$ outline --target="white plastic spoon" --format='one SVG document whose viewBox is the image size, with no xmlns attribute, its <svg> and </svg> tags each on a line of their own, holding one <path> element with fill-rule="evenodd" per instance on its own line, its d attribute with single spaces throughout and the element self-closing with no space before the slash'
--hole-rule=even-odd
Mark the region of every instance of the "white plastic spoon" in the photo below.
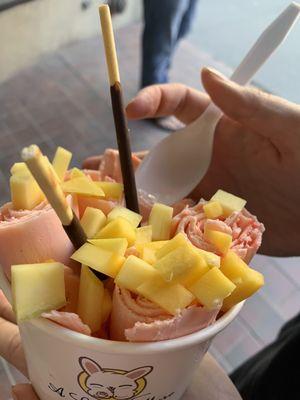
<svg viewBox="0 0 300 400">
<path fill-rule="evenodd" d="M 149 153 L 136 172 L 137 188 L 155 196 L 156 200 L 165 204 L 173 204 L 188 195 L 203 178 L 209 166 L 212 154 L 215 128 L 222 115 L 220 111 L 212 102 L 200 117 L 183 129 L 171 134 L 156 145 Z M 287 7 L 261 35 L 232 75 L 231 80 L 242 85 L 246 85 L 286 37 L 299 16 L 300 10 L 300 5 L 294 2 Z"/>
</svg>

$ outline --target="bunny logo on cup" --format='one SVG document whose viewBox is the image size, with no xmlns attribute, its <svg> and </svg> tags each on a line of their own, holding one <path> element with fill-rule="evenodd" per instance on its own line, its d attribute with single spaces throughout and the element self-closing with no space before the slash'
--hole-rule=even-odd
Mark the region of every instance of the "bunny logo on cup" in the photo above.
<svg viewBox="0 0 300 400">
<path fill-rule="evenodd" d="M 144 366 L 129 371 L 106 368 L 104 368 L 88 357 L 80 357 L 79 362 L 83 370 L 78 376 L 78 382 L 80 386 L 87 394 L 96 399 L 115 400 L 127 400 L 132 399 L 141 393 L 146 388 L 147 382 L 145 378 L 154 368 L 150 366 Z"/>
</svg>

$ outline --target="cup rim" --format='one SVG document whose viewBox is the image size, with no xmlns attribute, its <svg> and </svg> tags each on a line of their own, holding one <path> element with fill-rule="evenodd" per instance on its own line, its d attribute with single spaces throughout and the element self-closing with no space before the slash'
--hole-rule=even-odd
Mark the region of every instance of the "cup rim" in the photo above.
<svg viewBox="0 0 300 400">
<path fill-rule="evenodd" d="M 154 342 L 123 342 L 91 337 L 71 330 L 61 326 L 49 320 L 43 318 L 39 318 L 29 321 L 24 322 L 20 324 L 21 330 L 23 326 L 31 326 L 41 331 L 50 336 L 55 337 L 63 341 L 71 342 L 79 348 L 98 351 L 105 353 L 132 354 L 130 355 L 161 353 L 179 350 L 201 343 L 213 338 L 216 334 L 222 331 L 226 326 L 230 324 L 239 313 L 243 306 L 245 301 L 243 301 L 233 307 L 223 315 L 213 324 L 201 330 L 178 338 Z"/>
</svg>

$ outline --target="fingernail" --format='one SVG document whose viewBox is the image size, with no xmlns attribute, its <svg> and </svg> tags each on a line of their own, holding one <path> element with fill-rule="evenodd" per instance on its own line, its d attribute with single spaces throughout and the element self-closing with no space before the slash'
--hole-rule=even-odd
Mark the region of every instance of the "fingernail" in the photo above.
<svg viewBox="0 0 300 400">
<path fill-rule="evenodd" d="M 218 78 L 221 78 L 223 80 L 228 80 L 228 78 L 224 75 L 215 69 L 210 67 L 205 67 L 204 66 L 203 71 L 207 71 L 210 74 Z"/>
</svg>

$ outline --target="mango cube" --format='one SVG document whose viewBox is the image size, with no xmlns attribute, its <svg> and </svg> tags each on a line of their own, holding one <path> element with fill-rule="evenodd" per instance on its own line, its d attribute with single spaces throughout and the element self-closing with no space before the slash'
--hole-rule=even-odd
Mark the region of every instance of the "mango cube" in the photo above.
<svg viewBox="0 0 300 400">
<path fill-rule="evenodd" d="M 152 227 L 152 240 L 156 241 L 167 240 L 170 238 L 170 234 L 171 224 L 173 212 L 173 208 L 159 203 L 155 203 L 152 208 L 149 218 L 149 223 Z"/>
<path fill-rule="evenodd" d="M 104 193 L 102 189 L 96 185 L 94 183 L 92 180 L 85 176 L 81 176 L 83 177 L 77 177 L 61 183 L 62 190 L 66 193 L 74 193 L 87 196 L 98 197 L 104 197 Z"/>
<path fill-rule="evenodd" d="M 149 300 L 153 302 L 169 313 L 175 315 L 183 309 L 190 305 L 194 299 L 194 295 L 183 286 L 179 284 L 168 284 L 156 279 L 155 279 L 142 283 L 137 289 L 137 292 Z"/>
<path fill-rule="evenodd" d="M 261 287 L 264 285 L 264 278 L 262 274 L 250 268 L 237 254 L 230 250 L 229 250 L 227 254 L 222 258 L 221 263 L 221 267 L 220 269 L 223 273 L 228 278 L 236 285 L 236 288 L 230 296 L 224 301 L 223 305 L 222 310 L 226 311 L 233 306 L 249 297 L 257 291 Z"/>
<path fill-rule="evenodd" d="M 124 255 L 128 246 L 128 241 L 124 238 L 115 238 L 113 239 L 92 239 L 88 240 L 89 242 L 90 243 L 100 248 L 117 254 L 121 256 L 125 256 Z"/>
<path fill-rule="evenodd" d="M 145 246 L 145 248 L 144 246 L 141 253 L 141 257 L 143 260 L 151 265 L 153 265 L 157 260 L 156 256 L 156 252 L 153 248 Z"/>
<path fill-rule="evenodd" d="M 210 309 L 213 309 L 221 306 L 223 300 L 231 294 L 234 290 L 236 286 L 221 272 L 219 268 L 214 267 L 204 274 L 199 280 L 189 287 L 189 290 L 193 293 L 200 303 Z"/>
<path fill-rule="evenodd" d="M 191 268 L 183 274 L 178 276 L 178 277 L 173 280 L 174 283 L 178 283 L 182 285 L 187 288 L 188 288 L 201 278 L 205 273 L 209 271 L 210 267 L 205 263 L 200 262 L 195 265 L 195 266 Z"/>
<path fill-rule="evenodd" d="M 108 222 L 115 220 L 117 218 L 123 218 L 129 222 L 130 222 L 133 227 L 136 228 L 140 223 L 142 219 L 142 216 L 124 207 L 116 207 L 108 214 L 107 218 Z"/>
<path fill-rule="evenodd" d="M 98 279 L 92 271 L 84 264 L 81 269 L 79 292 L 78 307 L 77 312 L 82 321 L 90 327 L 92 333 L 97 331 L 101 328 L 102 322 L 103 313 L 104 291 L 104 287 L 102 281 Z"/>
<path fill-rule="evenodd" d="M 227 254 L 221 259 L 221 265 L 220 269 L 230 280 L 236 284 L 239 284 L 242 280 L 244 276 L 250 268 L 234 251 L 230 250 L 229 250 Z"/>
<path fill-rule="evenodd" d="M 31 174 L 25 162 L 16 162 L 18 163 L 14 163 L 10 170 L 10 171 L 12 175 L 16 174 L 27 175 L 31 175 Z"/>
<path fill-rule="evenodd" d="M 89 243 L 86 243 L 74 252 L 71 258 L 76 261 L 82 264 L 86 265 L 105 275 L 115 278 L 125 260 L 125 258 L 116 254 L 100 248 Z"/>
<path fill-rule="evenodd" d="M 141 252 L 142 252 L 145 247 L 146 247 L 155 251 L 156 254 L 157 250 L 164 246 L 164 245 L 169 242 L 166 240 L 162 241 L 154 241 L 143 243 L 136 243 L 135 245 L 137 249 Z"/>
<path fill-rule="evenodd" d="M 216 267 L 219 268 L 221 263 L 221 257 L 211 252 L 206 251 L 193 246 L 193 249 L 201 255 L 205 260 L 208 266 L 212 268 L 212 267 Z"/>
<path fill-rule="evenodd" d="M 113 199 L 120 200 L 123 194 L 124 188 L 123 184 L 115 182 L 106 182 L 98 181 L 94 183 L 101 188 L 105 194 L 105 198 L 108 199 Z"/>
<path fill-rule="evenodd" d="M 84 177 L 89 179 L 90 180 L 91 180 L 83 171 L 78 168 L 74 167 L 75 168 L 72 168 L 70 175 L 70 180 L 72 180 L 76 178 Z"/>
<path fill-rule="evenodd" d="M 227 217 L 233 213 L 235 211 L 240 211 L 244 208 L 246 204 L 246 200 L 229 193 L 222 190 L 219 190 L 212 196 L 211 201 L 218 201 L 221 205 L 223 210 L 223 214 L 226 218 Z"/>
<path fill-rule="evenodd" d="M 167 282 L 171 281 L 181 275 L 186 273 L 195 266 L 199 264 L 205 268 L 206 264 L 203 258 L 197 253 L 187 244 L 183 246 L 177 247 L 176 249 L 168 253 L 163 257 L 158 260 L 153 266 L 162 276 Z"/>
<path fill-rule="evenodd" d="M 179 232 L 175 237 L 168 241 L 165 241 L 165 246 L 160 246 L 160 248 L 156 251 L 156 255 L 157 259 L 163 258 L 166 254 L 180 246 L 184 246 L 187 245 L 191 247 L 195 251 L 203 257 L 209 267 L 220 267 L 220 256 L 210 252 L 200 249 L 192 244 L 183 233 Z"/>
<path fill-rule="evenodd" d="M 136 239 L 135 244 L 141 244 L 148 243 L 152 241 L 152 227 L 151 225 L 147 225 L 136 229 Z"/>
<path fill-rule="evenodd" d="M 209 202 L 203 206 L 204 213 L 207 219 L 216 219 L 223 215 L 223 209 L 219 201 L 211 201 Z"/>
<path fill-rule="evenodd" d="M 136 247 L 140 254 L 142 259 L 150 264 L 154 264 L 157 260 L 156 254 L 157 250 L 164 246 L 167 242 L 168 241 L 158 241 L 156 242 L 151 242 L 143 244 L 136 244 Z"/>
<path fill-rule="evenodd" d="M 41 202 L 45 199 L 44 195 L 37 183 L 31 174 L 22 174 L 16 173 L 10 177 L 11 198 L 14 210 L 31 210 Z"/>
<path fill-rule="evenodd" d="M 56 151 L 55 155 L 52 162 L 53 167 L 57 175 L 62 182 L 69 167 L 72 157 L 72 153 L 64 148 L 59 146 Z"/>
<path fill-rule="evenodd" d="M 178 233 L 177 235 L 170 240 L 166 242 L 164 246 L 157 250 L 156 255 L 157 259 L 159 259 L 163 257 L 172 251 L 181 246 L 186 246 L 190 244 L 186 237 L 183 233 Z"/>
<path fill-rule="evenodd" d="M 204 237 L 209 243 L 213 244 L 216 249 L 222 254 L 226 254 L 230 247 L 231 247 L 232 241 L 232 236 L 228 234 L 222 232 L 204 228 Z"/>
<path fill-rule="evenodd" d="M 102 229 L 96 234 L 95 238 L 99 239 L 122 238 L 126 238 L 128 243 L 129 247 L 133 245 L 135 242 L 136 238 L 136 234 L 135 229 L 130 222 L 129 223 L 126 219 L 119 217 L 110 222 Z"/>
<path fill-rule="evenodd" d="M 80 222 L 86 234 L 89 239 L 93 238 L 99 230 L 103 228 L 103 227 L 106 223 L 106 217 L 102 210 L 95 208 L 91 207 L 87 207 L 85 210 Z"/>
<path fill-rule="evenodd" d="M 141 259 L 132 255 L 127 258 L 115 279 L 115 283 L 119 286 L 127 289 L 133 292 L 138 294 L 137 289 L 140 285 L 156 277 L 160 278 L 158 273 L 152 266 Z"/>
<path fill-rule="evenodd" d="M 11 269 L 11 275 L 13 307 L 18 322 L 33 318 L 38 317 L 45 312 L 63 307 L 66 303 L 64 275 L 64 265 L 57 262 L 49 263 L 27 264 L 21 265 L 13 265 Z"/>
</svg>

